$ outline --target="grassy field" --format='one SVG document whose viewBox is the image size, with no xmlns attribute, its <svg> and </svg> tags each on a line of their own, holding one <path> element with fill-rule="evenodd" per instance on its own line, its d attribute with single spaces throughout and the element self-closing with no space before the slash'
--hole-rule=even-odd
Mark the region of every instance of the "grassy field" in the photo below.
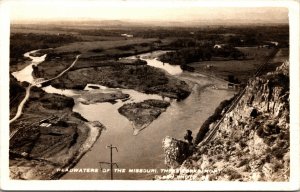
<svg viewBox="0 0 300 192">
<path fill-rule="evenodd" d="M 67 34 L 71 35 L 71 34 L 75 35 L 79 33 L 66 31 L 55 29 L 48 30 L 41 28 L 36 28 L 38 29 L 30 28 L 13 27 L 11 29 L 11 33 L 27 33 L 44 34 L 49 34 L 53 35 L 60 34 Z"/>
<path fill-rule="evenodd" d="M 91 34 L 85 34 L 85 30 L 83 31 L 78 29 L 68 28 L 50 27 L 48 28 L 44 26 L 38 27 L 31 26 L 31 28 L 23 26 L 14 26 L 10 28 L 12 34 L 18 34 L 26 36 L 29 34 L 35 34 L 38 36 L 44 35 L 45 36 L 55 36 L 59 37 L 63 35 L 68 35 L 78 39 L 77 41 L 65 44 L 55 48 L 54 51 L 59 53 L 60 52 L 70 52 L 79 51 L 84 54 L 93 54 L 91 53 L 97 54 L 92 50 L 98 49 L 105 50 L 102 54 L 106 51 L 112 54 L 117 51 L 113 49 L 123 46 L 128 46 L 132 45 L 132 47 L 128 49 L 117 49 L 118 52 L 133 50 L 139 51 L 153 46 L 152 42 L 157 42 L 160 38 L 150 38 L 134 37 L 130 38 L 122 37 L 121 34 L 125 31 L 119 30 L 113 30 L 93 29 Z M 159 41 L 159 45 L 164 45 L 170 43 L 175 38 L 166 38 Z M 103 34 L 98 34 L 99 31 L 103 31 Z M 94 34 L 92 33 L 94 30 Z M 21 40 L 24 41 L 24 39 Z"/>
<path fill-rule="evenodd" d="M 282 50 L 281 48 L 275 56 L 270 62 L 276 63 L 278 62 L 282 62 L 289 61 L 289 49 L 287 48 L 282 48 Z"/>
<path fill-rule="evenodd" d="M 14 33 L 27 34 L 29 33 L 47 35 L 56 35 L 60 34 L 60 35 L 64 34 L 68 35 L 72 35 L 82 39 L 84 41 L 109 41 L 120 40 L 124 40 L 125 38 L 121 36 L 108 36 L 92 35 L 88 35 L 80 34 L 79 32 L 75 32 L 70 30 L 57 29 L 53 29 L 35 28 L 37 29 L 31 28 L 13 27 L 11 29 L 11 33 L 14 34 Z"/>
<path fill-rule="evenodd" d="M 281 49 L 280 49 L 274 57 L 274 58 L 271 59 L 265 67 L 262 72 L 262 74 L 267 74 L 269 72 L 275 71 L 277 67 L 281 66 L 283 62 L 289 61 L 289 49 L 287 48 L 283 48 Z"/>
<path fill-rule="evenodd" d="M 248 78 L 254 74 L 258 67 L 258 66 L 262 64 L 267 56 L 272 52 L 272 49 L 265 48 L 249 47 L 239 47 L 238 49 L 243 52 L 246 56 L 247 60 L 237 60 L 215 61 L 206 61 L 196 62 L 189 64 L 192 67 L 194 67 L 196 72 L 205 73 L 218 76 L 224 79 L 228 79 L 228 75 L 233 75 L 238 78 L 241 82 L 247 81 Z"/>
<path fill-rule="evenodd" d="M 150 49 L 151 44 L 158 41 L 158 39 L 156 38 L 146 38 L 148 39 L 141 38 L 119 39 L 119 37 L 115 37 L 118 39 L 102 41 L 84 42 L 77 42 L 62 46 L 55 49 L 56 52 L 69 52 L 78 51 L 84 54 L 83 56 L 103 55 L 106 54 L 119 54 L 122 52 L 126 52 L 130 51 L 134 53 L 134 50 L 137 50 L 137 52 L 143 51 L 147 49 Z M 165 44 L 169 42 L 170 40 L 165 39 L 161 44 Z M 95 50 L 100 50 L 96 53 Z"/>
</svg>

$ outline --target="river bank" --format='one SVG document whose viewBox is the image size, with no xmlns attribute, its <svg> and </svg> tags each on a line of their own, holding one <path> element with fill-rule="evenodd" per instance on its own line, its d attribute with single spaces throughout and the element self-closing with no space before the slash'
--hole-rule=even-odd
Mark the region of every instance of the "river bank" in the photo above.
<svg viewBox="0 0 300 192">
<path fill-rule="evenodd" d="M 173 146 L 167 145 L 163 146 L 166 152 L 173 152 L 166 155 L 167 162 L 171 167 L 177 160 L 181 160 L 178 166 L 177 162 L 176 172 L 170 172 L 162 177 L 158 176 L 157 179 L 168 180 L 219 181 L 238 181 L 247 182 L 252 181 L 275 182 L 285 182 L 289 180 L 290 174 L 290 122 L 289 99 L 290 91 L 289 72 L 288 51 L 284 50 L 277 53 L 274 58 L 270 58 L 269 61 L 259 73 L 248 81 L 243 93 L 228 113 L 223 114 L 223 118 L 221 121 L 212 117 L 211 121 L 205 123 L 207 127 L 213 127 L 204 141 L 199 143 L 195 148 L 191 156 L 182 163 L 182 159 L 178 158 L 174 158 Z M 218 124 L 216 131 L 214 125 Z"/>
<path fill-rule="evenodd" d="M 82 157 L 98 138 L 104 128 L 100 123 L 96 124 L 85 120 L 76 113 L 72 112 L 72 108 L 74 104 L 73 99 L 62 96 L 50 94 L 44 92 L 37 88 L 32 88 L 30 97 L 23 112 L 22 117 L 14 121 L 10 126 L 10 131 L 15 133 L 10 140 L 10 178 L 15 179 L 48 179 L 59 178 L 55 169 L 70 167 L 74 165 Z"/>
<path fill-rule="evenodd" d="M 21 90 L 23 82 L 27 82 L 26 96 L 18 106 L 18 111 L 15 117 L 11 119 L 10 124 L 10 178 L 15 179 L 57 179 L 63 175 L 57 172 L 56 169 L 70 168 L 76 164 L 77 162 L 95 142 L 100 135 L 104 126 L 98 122 L 88 122 L 79 114 L 71 111 L 75 103 L 73 99 L 60 95 L 47 93 L 39 88 L 35 87 L 33 72 L 34 67 L 45 60 L 46 55 L 31 55 L 37 51 L 32 51 L 23 55 L 32 59 L 32 63 L 20 71 L 17 71 L 12 74 L 22 83 L 16 81 L 12 81 L 14 87 Z M 11 103 L 11 109 L 15 108 L 20 96 L 13 93 L 16 103 Z M 71 66 L 76 63 L 77 58 Z"/>
<path fill-rule="evenodd" d="M 289 116 L 288 101 L 289 93 L 288 89 L 289 85 L 288 80 L 288 64 L 281 65 L 275 72 L 250 80 L 245 93 L 241 100 L 233 110 L 225 116 L 225 120 L 221 123 L 220 127 L 213 140 L 208 141 L 205 145 L 200 145 L 190 158 L 187 159 L 180 167 L 179 171 L 175 174 L 170 174 L 160 179 L 214 181 L 214 180 L 231 181 L 274 181 L 281 182 L 288 181 L 290 169 L 289 132 Z M 191 174 L 184 173 L 184 169 L 196 169 L 200 171 Z M 269 90 L 274 89 L 269 96 L 269 99 L 265 100 L 265 96 L 269 94 Z M 205 170 L 211 170 L 210 174 L 205 174 Z M 278 76 L 285 80 L 278 82 Z M 263 86 L 271 82 L 271 87 Z"/>
<path fill-rule="evenodd" d="M 118 162 L 119 167 L 127 170 L 135 168 L 142 169 L 154 169 L 165 168 L 164 161 L 163 152 L 160 146 L 164 136 L 169 135 L 179 138 L 182 138 L 187 128 L 197 134 L 200 124 L 205 121 L 223 99 L 231 98 L 234 93 L 222 88 L 226 86 L 224 82 L 216 80 L 212 83 L 210 79 L 205 76 L 200 77 L 196 77 L 183 73 L 184 77 L 197 80 L 197 83 L 189 81 L 189 85 L 193 88 L 190 96 L 181 102 L 171 101 L 171 105 L 155 120 L 145 129 L 137 135 L 133 135 L 132 126 L 131 122 L 119 113 L 118 109 L 123 105 L 121 101 L 114 104 L 106 103 L 90 105 L 83 105 L 79 103 L 74 107 L 74 111 L 80 112 L 87 120 L 98 120 L 108 129 L 102 132 L 101 139 L 97 140 L 93 147 L 78 163 L 74 168 L 80 169 L 89 168 L 106 168 L 105 164 L 99 167 L 98 162 L 104 162 L 108 160 L 109 152 L 105 146 L 112 144 L 118 147 L 118 152 L 114 152 L 114 160 Z M 107 179 L 110 177 L 109 173 L 81 173 L 67 172 L 61 179 Z M 156 173 L 145 173 L 139 174 L 125 172 L 127 173 L 114 173 L 114 179 L 152 179 Z M 102 114 L 101 116 L 96 114 Z"/>
<path fill-rule="evenodd" d="M 89 83 L 102 85 L 113 88 L 118 88 L 133 89 L 137 91 L 149 94 L 158 94 L 162 96 L 169 97 L 175 99 L 181 100 L 186 98 L 190 93 L 189 86 L 183 81 L 181 81 L 171 76 L 167 76 L 164 72 L 155 68 L 148 66 L 129 66 L 125 66 L 117 67 L 112 67 L 90 68 L 80 69 L 68 72 L 65 77 L 55 80 L 51 83 L 53 87 L 64 89 L 82 89 Z"/>
<path fill-rule="evenodd" d="M 52 91 L 46 90 L 47 92 L 61 94 L 74 98 L 74 106 L 72 110 L 76 112 L 89 121 L 100 121 L 107 129 L 101 133 L 101 139 L 96 140 L 94 145 L 79 161 L 74 168 L 99 168 L 98 161 L 106 161 L 106 150 L 105 146 L 112 144 L 117 146 L 120 150 L 116 155 L 116 159 L 121 162 L 120 166 L 126 169 L 133 168 L 164 168 L 162 152 L 160 146 L 163 137 L 170 134 L 179 137 L 183 136 L 185 129 L 190 129 L 197 133 L 199 126 L 221 101 L 232 96 L 233 92 L 226 89 L 227 85 L 226 82 L 203 75 L 190 74 L 187 71 L 175 76 L 172 76 L 161 70 L 148 66 L 140 66 L 136 67 L 131 65 L 120 69 L 111 67 L 102 71 L 106 67 L 102 67 L 96 70 L 87 68 L 67 72 L 65 75 L 56 81 L 61 82 L 70 81 L 71 88 L 74 88 L 69 77 L 74 77 L 78 80 L 83 79 L 80 89 L 74 90 L 52 89 Z M 151 74 L 147 82 L 151 83 L 151 79 L 163 77 L 167 80 L 168 85 L 163 85 L 159 84 L 152 88 L 157 94 L 152 94 L 140 92 L 130 89 L 126 85 L 126 89 L 122 88 L 121 83 L 109 88 L 95 84 L 87 86 L 89 77 L 99 77 L 95 74 L 103 74 L 104 78 L 116 79 L 117 72 L 131 70 L 150 70 Z M 118 109 L 127 103 L 138 102 L 142 102 L 148 99 L 154 99 L 163 100 L 164 98 L 169 100 L 171 104 L 163 113 L 137 135 L 134 135 L 131 122 L 119 113 Z M 107 179 L 108 174 L 94 174 L 88 173 L 82 174 L 66 172 L 62 179 Z M 154 174 L 143 174 L 139 175 L 132 173 L 126 175 L 121 173 L 116 175 L 116 179 L 149 179 L 153 178 Z M 143 90 L 146 85 L 139 83 L 142 79 L 147 79 L 147 76 L 133 73 L 130 78 L 136 78 L 136 81 L 130 83 L 133 89 Z M 104 94 L 111 94 L 116 100 L 112 103 L 108 102 L 100 103 L 98 101 L 110 101 L 99 97 Z M 181 95 L 180 89 L 190 90 L 189 97 L 185 96 L 186 99 L 180 101 Z M 123 92 L 118 96 L 112 92 L 119 91 Z M 63 83 L 57 85 L 66 87 Z M 51 98 L 50 103 L 55 102 Z M 42 100 L 43 104 L 48 100 Z M 178 101 L 172 100 L 172 98 L 177 99 Z M 97 97 L 96 101 L 93 96 Z"/>
</svg>

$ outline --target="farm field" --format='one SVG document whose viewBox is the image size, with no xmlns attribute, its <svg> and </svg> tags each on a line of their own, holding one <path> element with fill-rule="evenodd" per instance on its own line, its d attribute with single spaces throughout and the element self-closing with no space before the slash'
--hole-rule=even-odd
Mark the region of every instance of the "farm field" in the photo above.
<svg viewBox="0 0 300 192">
<path fill-rule="evenodd" d="M 250 76 L 254 75 L 255 72 L 260 65 L 264 62 L 266 58 L 273 50 L 273 49 L 266 48 L 248 47 L 239 47 L 238 49 L 247 56 L 245 60 L 224 60 L 226 61 L 216 60 L 207 61 L 195 62 L 188 65 L 194 68 L 196 72 L 198 72 L 212 75 L 220 77 L 224 79 L 228 79 L 228 75 L 232 75 L 239 79 L 240 81 L 245 82 Z"/>
<path fill-rule="evenodd" d="M 11 91 L 10 120 L 10 165 L 11 179 L 68 179 L 107 180 L 111 175 L 69 172 L 69 168 L 79 169 L 88 167 L 99 169 L 99 163 L 107 160 L 107 146 L 113 145 L 121 149 L 113 156 L 123 169 L 151 169 L 158 170 L 165 167 L 162 142 L 165 137 L 171 137 L 182 142 L 187 129 L 193 133 L 195 146 L 209 133 L 209 124 L 220 119 L 228 107 L 246 85 L 248 81 L 266 61 L 272 57 L 261 72 L 272 72 L 288 58 L 288 26 L 242 26 L 169 26 L 137 25 L 119 22 L 115 25 L 106 26 L 95 21 L 95 23 L 74 23 L 11 25 L 10 82 Z M 156 174 L 115 173 L 115 179 L 126 180 L 149 180 L 155 178 Z M 274 41 L 279 42 L 276 46 L 269 43 Z M 229 87 L 233 83 L 238 84 L 235 88 Z M 260 30 L 260 35 L 254 36 Z M 201 137 L 196 136 L 201 132 Z"/>
</svg>

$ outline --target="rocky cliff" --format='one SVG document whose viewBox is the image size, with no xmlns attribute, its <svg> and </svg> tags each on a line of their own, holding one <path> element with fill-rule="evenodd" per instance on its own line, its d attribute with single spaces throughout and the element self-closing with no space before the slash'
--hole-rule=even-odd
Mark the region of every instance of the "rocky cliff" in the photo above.
<svg viewBox="0 0 300 192">
<path fill-rule="evenodd" d="M 288 181 L 290 168 L 289 115 L 289 65 L 286 61 L 274 71 L 269 72 L 249 80 L 243 95 L 234 108 L 226 114 L 215 135 L 209 141 L 200 143 L 193 152 L 181 165 L 179 170 L 170 175 L 160 177 L 160 179 L 175 179 L 196 180 L 247 181 Z"/>
<path fill-rule="evenodd" d="M 180 166 L 180 164 L 184 162 L 184 161 L 190 154 L 192 150 L 187 142 L 186 142 L 172 138 L 167 136 L 163 140 L 163 147 L 165 155 L 165 164 L 170 168 L 175 168 L 179 166 Z"/>
</svg>

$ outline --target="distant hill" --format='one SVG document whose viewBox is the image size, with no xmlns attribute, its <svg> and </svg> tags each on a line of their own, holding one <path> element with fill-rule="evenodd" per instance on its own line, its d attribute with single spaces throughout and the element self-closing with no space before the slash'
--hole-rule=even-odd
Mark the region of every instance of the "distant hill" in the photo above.
<svg viewBox="0 0 300 192">
<path fill-rule="evenodd" d="M 141 27 L 152 26 L 173 27 L 171 26 L 178 27 L 190 27 L 220 25 L 272 25 L 276 24 L 283 25 L 288 23 L 282 20 L 244 20 L 240 19 L 228 20 L 225 19 L 221 20 L 202 20 L 180 21 L 162 21 L 156 20 L 150 21 L 120 20 L 101 20 L 86 18 L 82 18 L 75 20 L 47 20 L 49 21 L 41 20 L 14 21 L 10 22 L 14 25 L 23 24 L 29 25 L 27 24 L 39 24 L 61 26 L 78 26 L 93 27 L 97 26 L 106 27 Z"/>
</svg>

